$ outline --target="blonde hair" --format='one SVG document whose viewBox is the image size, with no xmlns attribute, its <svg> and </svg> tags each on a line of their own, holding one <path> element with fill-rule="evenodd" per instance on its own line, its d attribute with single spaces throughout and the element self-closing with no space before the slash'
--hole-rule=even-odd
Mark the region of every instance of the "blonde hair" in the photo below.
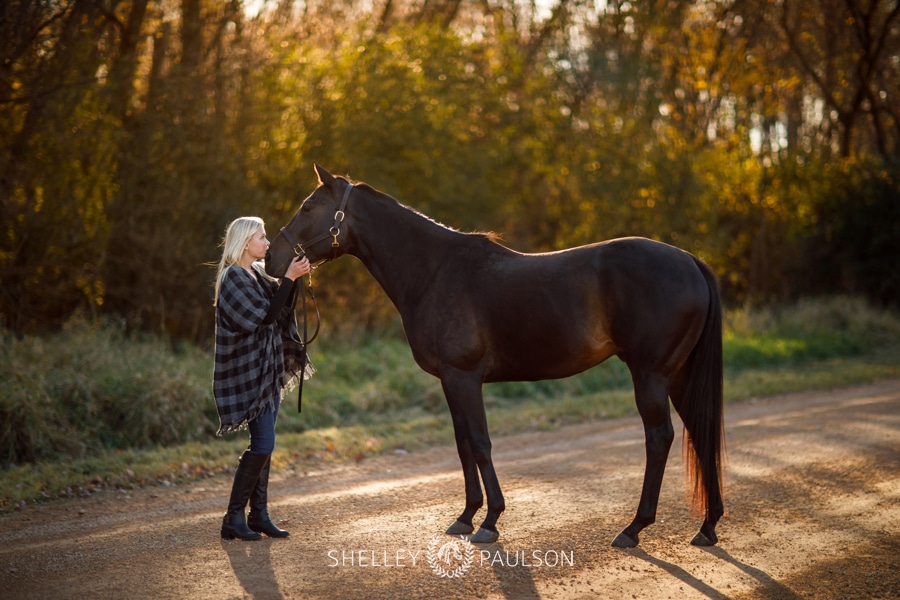
<svg viewBox="0 0 900 600">
<path fill-rule="evenodd" d="M 241 257 L 247 244 L 255 233 L 265 225 L 260 217 L 246 216 L 233 220 L 228 226 L 222 243 L 223 251 L 222 256 L 218 264 L 215 287 L 214 306 L 218 304 L 219 291 L 226 271 L 231 266 L 238 265 Z"/>
</svg>

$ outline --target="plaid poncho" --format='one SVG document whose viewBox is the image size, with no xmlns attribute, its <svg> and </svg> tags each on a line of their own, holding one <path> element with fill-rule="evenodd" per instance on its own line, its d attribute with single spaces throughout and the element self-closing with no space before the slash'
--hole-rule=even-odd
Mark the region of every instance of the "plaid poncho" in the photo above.
<svg viewBox="0 0 900 600">
<path fill-rule="evenodd" d="M 259 415 L 274 409 L 285 393 L 293 388 L 304 373 L 304 361 L 307 366 L 305 373 L 307 379 L 313 371 L 300 342 L 290 300 L 272 324 L 263 323 L 278 285 L 261 275 L 259 264 L 253 264 L 254 274 L 239 266 L 227 267 L 221 284 L 216 309 L 215 363 L 213 388 L 220 421 L 218 436 L 244 428 Z"/>
</svg>

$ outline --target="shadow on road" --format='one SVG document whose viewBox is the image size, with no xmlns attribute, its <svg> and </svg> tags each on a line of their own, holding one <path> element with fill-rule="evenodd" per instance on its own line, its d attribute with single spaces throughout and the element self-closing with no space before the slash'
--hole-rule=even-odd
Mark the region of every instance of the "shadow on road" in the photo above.
<svg viewBox="0 0 900 600">
<path fill-rule="evenodd" d="M 787 600 L 800 600 L 800 596 L 780 583 L 763 571 L 740 561 L 731 556 L 727 551 L 716 546 L 707 548 L 699 548 L 715 557 L 734 566 L 760 583 L 762 587 L 756 589 L 767 597 L 774 597 Z M 628 551 L 632 556 L 639 558 L 661 569 L 709 598 L 728 598 L 728 596 L 688 572 L 681 567 L 653 556 L 639 548 Z"/>
<path fill-rule="evenodd" d="M 284 596 L 281 591 L 270 559 L 270 552 L 271 540 L 264 539 L 258 541 L 246 542 L 222 540 L 222 547 L 228 556 L 233 570 L 237 578 L 249 597 L 259 600 L 284 600 Z"/>
<path fill-rule="evenodd" d="M 679 566 L 665 561 L 649 554 L 645 551 L 639 548 L 628 550 L 628 553 L 635 557 L 643 560 L 661 569 L 699 592 L 709 598 L 727 598 L 727 596 L 696 577 L 692 575 Z"/>
<path fill-rule="evenodd" d="M 534 580 L 530 572 L 531 568 L 524 568 L 518 564 L 518 557 L 514 568 L 509 554 L 501 542 L 496 542 L 482 549 L 491 556 L 483 561 L 490 564 L 499 585 L 500 590 L 504 597 L 510 600 L 539 600 L 540 596 L 536 588 Z M 514 551 L 513 556 L 517 555 Z"/>
<path fill-rule="evenodd" d="M 701 548 L 701 549 L 718 558 L 732 565 L 757 580 L 763 587 L 757 590 L 768 597 L 774 597 L 791 600 L 800 600 L 801 596 L 777 581 L 767 573 L 755 567 L 751 566 L 736 559 L 732 556 L 723 548 L 717 546 Z"/>
</svg>

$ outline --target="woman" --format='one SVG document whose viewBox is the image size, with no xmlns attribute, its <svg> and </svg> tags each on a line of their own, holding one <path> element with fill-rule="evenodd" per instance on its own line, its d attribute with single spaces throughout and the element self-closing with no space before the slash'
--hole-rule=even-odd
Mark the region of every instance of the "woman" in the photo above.
<svg viewBox="0 0 900 600">
<path fill-rule="evenodd" d="M 293 388 L 299 377 L 309 377 L 313 370 L 298 339 L 292 308 L 295 280 L 309 272 L 310 266 L 306 258 L 295 257 L 280 284 L 266 274 L 261 262 L 269 248 L 263 221 L 256 217 L 240 217 L 227 227 L 215 287 L 216 328 L 213 388 L 220 420 L 219 436 L 248 427 L 250 436 L 249 448 L 242 454 L 235 475 L 229 503 L 221 529 L 222 539 L 258 540 L 263 533 L 270 537 L 288 537 L 289 533 L 273 524 L 267 510 L 267 491 L 271 456 L 275 446 L 275 425 L 280 402 L 285 392 Z M 244 512 L 249 501 L 250 511 L 246 518 Z"/>
</svg>

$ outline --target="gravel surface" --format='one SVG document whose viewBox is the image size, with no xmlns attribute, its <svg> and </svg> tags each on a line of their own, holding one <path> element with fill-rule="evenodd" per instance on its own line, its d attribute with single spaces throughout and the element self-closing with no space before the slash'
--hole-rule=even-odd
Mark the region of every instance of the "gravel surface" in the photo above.
<svg viewBox="0 0 900 600">
<path fill-rule="evenodd" d="M 464 506 L 462 475 L 453 445 L 404 455 L 389 455 L 301 474 L 272 473 L 270 511 L 292 534 L 289 540 L 221 541 L 218 528 L 231 483 L 225 476 L 174 487 L 102 494 L 29 508 L 0 517 L 0 598 L 23 598 L 257 598 L 492 598 L 898 598 L 900 589 L 900 379 L 846 389 L 781 396 L 727 406 L 726 516 L 719 524 L 720 545 L 706 550 L 687 544 L 700 525 L 685 499 L 679 439 L 672 448 L 656 523 L 643 533 L 638 549 L 614 550 L 609 542 L 630 522 L 638 501 L 644 462 L 642 429 L 636 417 L 494 439 L 494 459 L 506 500 L 499 542 L 477 547 L 442 533 Z"/>
</svg>

